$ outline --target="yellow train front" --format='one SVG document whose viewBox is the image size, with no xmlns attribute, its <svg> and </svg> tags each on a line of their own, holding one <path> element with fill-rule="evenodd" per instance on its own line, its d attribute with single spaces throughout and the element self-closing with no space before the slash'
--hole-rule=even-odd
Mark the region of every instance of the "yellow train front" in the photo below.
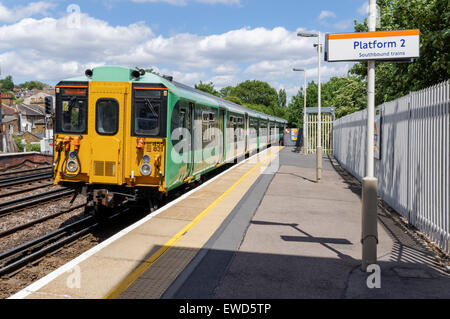
<svg viewBox="0 0 450 319">
<path fill-rule="evenodd" d="M 57 84 L 54 122 L 54 183 L 75 189 L 87 196 L 87 207 L 93 208 L 97 213 L 126 204 L 144 205 L 151 208 L 171 190 L 194 180 L 224 163 L 247 153 L 267 146 L 280 138 L 285 121 L 235 105 L 230 102 L 209 96 L 204 93 L 175 82 L 170 78 L 122 67 L 105 66 L 86 71 L 85 76 L 63 80 Z M 182 153 L 183 162 L 173 160 L 174 151 Z M 189 134 L 172 134 L 177 128 L 186 130 Z M 181 151 L 175 146 L 183 140 L 185 147 Z M 221 134 L 205 132 L 205 129 L 215 129 Z"/>
</svg>

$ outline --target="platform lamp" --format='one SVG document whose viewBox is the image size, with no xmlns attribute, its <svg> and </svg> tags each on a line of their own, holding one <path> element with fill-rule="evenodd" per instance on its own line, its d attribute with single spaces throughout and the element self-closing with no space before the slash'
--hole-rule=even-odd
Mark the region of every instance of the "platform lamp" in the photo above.
<svg viewBox="0 0 450 319">
<path fill-rule="evenodd" d="M 314 44 L 314 47 L 317 47 L 318 55 L 318 119 L 317 136 L 316 159 L 316 178 L 317 182 L 320 182 L 322 175 L 322 157 L 321 134 L 321 91 L 320 70 L 321 48 L 322 46 L 320 42 L 320 38 L 321 32 L 316 33 L 312 33 L 298 32 L 296 36 L 303 37 L 318 37 L 317 44 Z"/>
<path fill-rule="evenodd" d="M 304 149 L 304 154 L 307 154 L 308 146 L 308 140 L 307 136 L 308 136 L 307 132 L 306 119 L 306 69 L 300 68 L 293 68 L 293 71 L 299 71 L 299 72 L 303 71 L 304 73 L 304 90 L 303 88 L 304 94 L 304 100 L 303 119 L 303 131 Z"/>
</svg>

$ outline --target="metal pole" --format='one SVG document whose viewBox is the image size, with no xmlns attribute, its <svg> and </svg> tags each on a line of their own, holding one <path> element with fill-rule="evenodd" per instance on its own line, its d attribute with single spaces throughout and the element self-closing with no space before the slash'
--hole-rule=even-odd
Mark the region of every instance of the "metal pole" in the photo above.
<svg viewBox="0 0 450 319">
<path fill-rule="evenodd" d="M 366 177 L 363 178 L 362 201 L 362 268 L 365 272 L 368 266 L 377 262 L 377 245 L 378 241 L 377 224 L 377 178 L 374 177 L 374 144 L 373 140 L 374 132 L 375 93 L 375 61 L 371 59 L 368 63 L 368 96 L 367 119 L 367 132 L 366 173 Z M 369 32 L 376 31 L 376 0 L 369 0 Z"/>
<path fill-rule="evenodd" d="M 318 119 L 317 138 L 316 161 L 316 179 L 319 183 L 322 177 L 322 156 L 321 133 L 321 89 L 320 68 L 321 50 L 320 37 L 321 33 L 319 31 L 318 36 L 318 42 L 317 46 L 318 52 Z"/>
<path fill-rule="evenodd" d="M 308 135 L 306 121 L 306 68 L 304 71 L 304 107 L 303 114 L 304 112 L 303 126 L 304 150 L 304 154 L 307 154 L 308 150 Z"/>
</svg>

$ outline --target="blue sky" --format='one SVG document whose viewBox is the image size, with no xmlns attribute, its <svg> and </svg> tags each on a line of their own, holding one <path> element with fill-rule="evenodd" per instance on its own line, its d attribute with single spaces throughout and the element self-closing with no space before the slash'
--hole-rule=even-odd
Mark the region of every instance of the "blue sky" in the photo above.
<svg viewBox="0 0 450 319">
<path fill-rule="evenodd" d="M 53 84 L 61 79 L 84 73 L 85 68 L 107 64 L 130 66 L 152 67 L 164 74 L 172 74 L 176 79 L 189 85 L 211 81 L 219 88 L 249 79 L 268 81 L 275 89 L 286 88 L 290 97 L 298 91 L 300 74 L 292 72 L 292 67 L 303 67 L 307 69 L 308 80 L 317 80 L 316 53 L 312 46 L 314 40 L 296 37 L 297 30 L 333 33 L 353 31 L 353 20 L 361 20 L 365 17 L 364 8 L 369 0 L 309 1 L 281 0 L 277 1 L 257 0 L 109 0 L 75 1 L 49 0 L 45 1 L 0 0 L 0 61 L 2 73 L 1 78 L 10 73 L 17 83 L 32 79 L 37 79 Z M 351 63 L 323 63 L 322 76 L 324 82 L 332 76 L 346 74 Z M 67 10 L 70 4 L 79 6 L 81 13 L 78 17 Z"/>
</svg>

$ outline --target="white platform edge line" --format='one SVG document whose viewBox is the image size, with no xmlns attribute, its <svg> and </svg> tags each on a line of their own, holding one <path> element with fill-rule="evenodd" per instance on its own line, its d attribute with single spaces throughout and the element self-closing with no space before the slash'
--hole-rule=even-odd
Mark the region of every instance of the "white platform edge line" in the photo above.
<svg viewBox="0 0 450 319">
<path fill-rule="evenodd" d="M 185 194 L 133 224 L 122 230 L 106 240 L 88 250 L 79 256 L 50 273 L 37 281 L 24 288 L 15 294 L 6 299 L 21 299 L 25 298 L 31 294 L 37 292 L 38 290 L 52 281 L 62 274 L 67 272 L 80 263 L 115 241 L 141 225 L 189 196 L 193 193 L 201 189 L 219 178 L 223 175 L 257 156 L 261 156 L 273 147 L 270 147 L 259 153 L 257 153 L 234 166 L 226 170 L 208 181 Z"/>
</svg>

